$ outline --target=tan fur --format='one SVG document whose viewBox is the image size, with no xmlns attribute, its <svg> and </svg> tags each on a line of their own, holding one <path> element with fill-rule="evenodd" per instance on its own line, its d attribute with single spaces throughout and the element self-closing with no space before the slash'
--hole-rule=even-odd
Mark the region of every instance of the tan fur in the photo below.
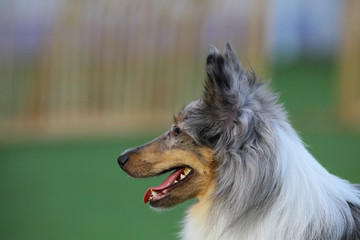
<svg viewBox="0 0 360 240">
<path fill-rule="evenodd" d="M 191 167 L 194 171 L 194 172 L 190 179 L 182 185 L 172 190 L 171 193 L 168 203 L 161 203 L 163 207 L 166 207 L 180 203 L 192 198 L 196 198 L 201 199 L 213 192 L 214 186 L 215 170 L 217 167 L 217 163 L 214 159 L 212 148 L 202 147 L 196 147 L 188 150 L 188 149 L 171 148 L 171 144 L 166 142 L 161 138 L 156 140 L 133 151 L 129 155 L 130 160 L 123 169 L 131 176 L 136 177 L 149 177 L 158 175 L 168 170 L 180 167 L 187 166 Z M 185 141 L 189 138 L 185 136 L 182 140 Z"/>
<path fill-rule="evenodd" d="M 191 207 L 191 210 L 189 216 L 191 218 L 201 220 L 198 222 L 205 223 L 209 213 L 212 205 L 213 205 L 213 201 L 212 194 L 214 193 L 215 187 L 215 183 L 213 180 L 211 183 L 210 181 L 207 190 L 204 194 L 199 194 L 198 198 L 199 202 Z"/>
</svg>

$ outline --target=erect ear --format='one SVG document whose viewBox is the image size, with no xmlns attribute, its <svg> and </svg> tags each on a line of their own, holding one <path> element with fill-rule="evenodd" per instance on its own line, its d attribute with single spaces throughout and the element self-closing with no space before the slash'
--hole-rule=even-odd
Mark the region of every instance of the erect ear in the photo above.
<svg viewBox="0 0 360 240">
<path fill-rule="evenodd" d="M 219 117 L 229 122 L 236 112 L 236 109 L 239 109 L 241 104 L 240 99 L 240 80 L 243 74 L 243 70 L 234 52 L 229 44 L 227 44 L 225 53 L 223 56 L 214 46 L 210 46 L 209 54 L 206 60 L 206 70 L 207 78 L 205 84 L 204 100 L 207 108 L 211 110 L 211 114 L 216 118 Z"/>
</svg>

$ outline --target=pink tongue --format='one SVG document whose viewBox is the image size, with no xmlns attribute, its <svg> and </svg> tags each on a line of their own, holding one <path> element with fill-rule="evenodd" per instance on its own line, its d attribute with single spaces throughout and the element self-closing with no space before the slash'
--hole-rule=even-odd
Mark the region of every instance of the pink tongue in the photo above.
<svg viewBox="0 0 360 240">
<path fill-rule="evenodd" d="M 144 196 L 144 203 L 146 203 L 148 202 L 151 195 L 151 190 L 153 190 L 157 191 L 162 190 L 172 185 L 177 178 L 184 172 L 184 168 L 180 168 L 175 171 L 168 177 L 167 178 L 162 184 L 156 187 L 150 187 L 147 191 Z"/>
</svg>

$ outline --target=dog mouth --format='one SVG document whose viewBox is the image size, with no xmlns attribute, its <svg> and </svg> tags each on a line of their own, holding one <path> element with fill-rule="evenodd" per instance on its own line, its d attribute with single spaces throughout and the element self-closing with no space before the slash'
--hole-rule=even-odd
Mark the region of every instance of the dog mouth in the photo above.
<svg viewBox="0 0 360 240">
<path fill-rule="evenodd" d="M 174 172 L 166 178 L 164 182 L 160 185 L 156 187 L 150 187 L 146 192 L 144 196 L 144 202 L 145 204 L 150 201 L 152 203 L 164 198 L 164 197 L 168 196 L 171 191 L 176 188 L 182 185 L 187 181 L 189 180 L 192 175 L 194 171 L 192 168 L 188 167 L 179 167 L 181 168 L 176 168 Z"/>
</svg>

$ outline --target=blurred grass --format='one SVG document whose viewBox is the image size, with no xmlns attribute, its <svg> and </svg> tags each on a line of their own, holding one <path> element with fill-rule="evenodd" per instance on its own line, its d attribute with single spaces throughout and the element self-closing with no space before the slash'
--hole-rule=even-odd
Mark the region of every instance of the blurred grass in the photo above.
<svg viewBox="0 0 360 240">
<path fill-rule="evenodd" d="M 34 143 L 27 145 L 1 147 L 0 190 L 1 200 L 0 239 L 144 239 L 151 234 L 151 239 L 164 239 L 175 238 L 175 234 L 179 228 L 178 223 L 182 217 L 184 208 L 183 206 L 178 207 L 172 211 L 165 211 L 157 214 L 142 203 L 143 195 L 149 186 L 159 184 L 159 179 L 134 180 L 125 175 L 121 170 L 116 161 L 117 157 L 123 150 L 151 139 L 145 137 L 124 139 L 72 141 L 57 143 Z"/>
<path fill-rule="evenodd" d="M 103 139 L 43 141 L 17 143 L 0 145 L 0 239 L 103 239 L 175 239 L 181 228 L 181 221 L 190 202 L 169 211 L 155 212 L 142 203 L 143 195 L 149 186 L 157 185 L 162 181 L 158 178 L 148 179 L 132 179 L 125 175 L 118 166 L 116 160 L 119 154 L 126 149 L 144 143 L 157 135 L 153 134 L 146 136 L 138 136 Z M 303 61 L 292 66 L 275 67 L 272 75 L 274 91 L 281 92 L 281 100 L 289 111 L 291 120 L 311 151 L 323 165 L 333 173 L 354 182 L 360 182 L 360 148 L 360 132 L 343 127 L 336 118 L 335 98 L 336 75 L 333 64 L 329 62 Z"/>
</svg>

